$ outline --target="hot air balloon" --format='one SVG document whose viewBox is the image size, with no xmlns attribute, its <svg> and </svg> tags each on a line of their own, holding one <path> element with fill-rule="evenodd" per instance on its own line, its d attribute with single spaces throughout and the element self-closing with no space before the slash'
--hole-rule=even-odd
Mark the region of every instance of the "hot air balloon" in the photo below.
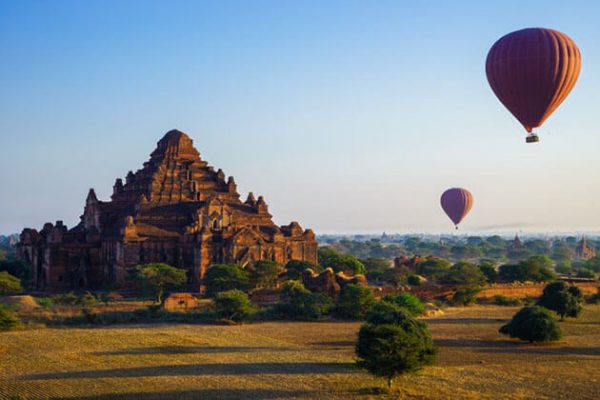
<svg viewBox="0 0 600 400">
<path fill-rule="evenodd" d="M 542 28 L 529 28 L 510 33 L 499 39 L 489 51 L 486 62 L 486 73 L 489 84 L 498 98 L 523 126 L 529 134 L 526 139 L 527 143 L 537 142 L 540 138 L 533 132 L 534 128 L 540 127 L 565 99 L 575 84 L 579 75 L 581 64 L 580 52 L 573 40 L 563 33 L 555 30 Z"/>
<path fill-rule="evenodd" d="M 468 190 L 461 188 L 452 188 L 445 191 L 442 195 L 440 200 L 442 208 L 455 225 L 455 228 L 458 229 L 458 225 L 468 214 L 473 204 L 473 196 Z"/>
</svg>

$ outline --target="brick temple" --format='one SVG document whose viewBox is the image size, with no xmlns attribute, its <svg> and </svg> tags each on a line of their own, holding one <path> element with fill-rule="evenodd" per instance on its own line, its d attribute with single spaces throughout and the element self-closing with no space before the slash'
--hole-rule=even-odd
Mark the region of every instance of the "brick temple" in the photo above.
<svg viewBox="0 0 600 400">
<path fill-rule="evenodd" d="M 207 268 L 216 263 L 236 263 L 244 267 L 258 260 L 271 260 L 282 264 L 293 259 L 317 264 L 317 244 L 312 229 L 303 230 L 297 222 L 282 226 L 275 225 L 263 196 L 256 198 L 251 192 L 242 203 L 233 176 L 226 177 L 221 169 L 216 171 L 203 160 L 188 136 L 181 131 L 172 130 L 161 139 L 143 167 L 135 172 L 130 171 L 124 180 L 116 179 L 110 201 L 99 201 L 93 189 L 89 191 L 80 223 L 69 230 L 61 221 L 44 224 L 42 231 L 27 228 L 22 231 L 17 249 L 19 257 L 32 265 L 34 286 L 42 290 L 92 289 L 125 282 L 128 268 L 143 263 L 162 262 L 188 270 L 188 282 L 197 287 Z"/>
</svg>

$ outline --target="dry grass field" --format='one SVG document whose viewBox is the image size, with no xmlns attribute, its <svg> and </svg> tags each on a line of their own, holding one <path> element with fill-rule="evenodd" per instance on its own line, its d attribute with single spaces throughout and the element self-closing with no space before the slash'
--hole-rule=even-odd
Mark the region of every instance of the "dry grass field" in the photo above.
<svg viewBox="0 0 600 400">
<path fill-rule="evenodd" d="M 359 324 L 342 322 L 300 323 L 273 322 L 233 326 L 209 325 L 132 325 L 86 328 L 46 328 L 0 333 L 0 399 L 53 399 L 62 398 L 97 399 L 351 399 L 355 398 L 464 399 L 600 399 L 600 306 L 588 306 L 580 319 L 562 323 L 564 338 L 560 343 L 546 346 L 523 344 L 508 340 L 497 333 L 497 328 L 515 312 L 515 308 L 481 306 L 465 308 L 449 309 L 444 315 L 426 320 L 440 350 L 437 364 L 418 373 L 398 379 L 396 392 L 380 395 L 373 389 L 382 383 L 353 367 L 353 346 Z"/>
</svg>

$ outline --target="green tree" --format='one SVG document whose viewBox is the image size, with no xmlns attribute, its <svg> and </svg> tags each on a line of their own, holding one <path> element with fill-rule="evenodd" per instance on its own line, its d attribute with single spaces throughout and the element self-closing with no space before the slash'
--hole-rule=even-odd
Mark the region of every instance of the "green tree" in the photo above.
<svg viewBox="0 0 600 400">
<path fill-rule="evenodd" d="M 255 262 L 250 271 L 250 278 L 251 286 L 256 289 L 265 288 L 273 288 L 277 286 L 279 275 L 283 270 L 280 264 L 273 261 L 265 260 Z"/>
<path fill-rule="evenodd" d="M 0 262 L 0 272 L 4 271 L 20 279 L 22 284 L 26 286 L 30 283 L 32 271 L 31 268 L 28 264 L 21 260 L 4 260 Z"/>
<path fill-rule="evenodd" d="M 236 289 L 244 291 L 248 289 L 250 285 L 249 273 L 245 270 L 236 264 L 215 264 L 207 270 L 203 279 L 203 282 L 206 287 L 206 292 L 208 296 L 212 297 L 219 292 L 227 291 Z"/>
<path fill-rule="evenodd" d="M 584 300 L 583 294 L 579 288 L 575 286 L 569 286 L 567 283 L 560 281 L 548 284 L 544 289 L 542 295 L 538 301 L 538 305 L 556 312 L 560 317 L 562 321 L 565 316 L 576 317 L 581 313 Z"/>
<path fill-rule="evenodd" d="M 502 326 L 499 330 L 500 333 L 523 340 L 531 342 L 543 342 L 556 341 L 561 338 L 561 331 L 557 321 L 546 309 L 538 306 L 533 306 L 529 307 L 525 307 L 518 311 L 508 323 Z"/>
<path fill-rule="evenodd" d="M 497 271 L 494 263 L 490 261 L 481 261 L 478 266 L 480 270 L 486 278 L 487 282 L 489 283 L 493 283 L 497 281 L 498 279 L 498 271 Z"/>
<path fill-rule="evenodd" d="M 499 269 L 499 276 L 502 280 L 510 282 L 517 281 L 529 281 L 542 282 L 555 279 L 556 275 L 550 268 L 552 262 L 547 256 L 534 256 L 515 264 L 502 265 Z"/>
<path fill-rule="evenodd" d="M 143 288 L 147 288 L 153 291 L 156 297 L 158 303 L 162 302 L 162 297 L 166 288 L 175 288 L 179 287 L 187 281 L 186 271 L 182 269 L 178 269 L 167 264 L 159 263 L 151 263 L 136 266 L 133 271 L 134 278 Z"/>
<path fill-rule="evenodd" d="M 413 316 L 419 316 L 424 314 L 426 310 L 422 302 L 416 297 L 408 293 L 402 293 L 395 295 L 387 295 L 382 298 L 382 301 L 395 304 L 405 309 Z"/>
<path fill-rule="evenodd" d="M 374 306 L 367 318 L 367 323 L 362 326 L 359 332 L 359 337 L 356 345 L 357 365 L 374 375 L 386 378 L 388 387 L 391 387 L 394 378 L 402 374 L 418 370 L 424 366 L 434 362 L 436 352 L 430 335 L 425 324 L 412 318 L 403 308 L 391 303 L 381 302 Z"/>
<path fill-rule="evenodd" d="M 319 248 L 318 252 L 319 264 L 324 268 L 330 267 L 336 272 L 342 271 L 351 274 L 365 274 L 365 267 L 357 258 L 351 255 L 342 254 L 330 247 Z"/>
<path fill-rule="evenodd" d="M 577 275 L 575 275 L 579 278 L 584 278 L 593 279 L 595 278 L 595 274 L 592 270 L 584 268 L 577 270 Z"/>
<path fill-rule="evenodd" d="M 281 290 L 280 297 L 280 302 L 277 303 L 274 308 L 275 313 L 284 318 L 306 320 L 312 320 L 319 319 L 328 314 L 333 306 L 332 300 L 326 295 L 319 293 L 313 293 L 304 287 L 301 282 L 292 280 L 284 283 Z"/>
<path fill-rule="evenodd" d="M 441 279 L 444 283 L 464 286 L 479 287 L 487 282 L 486 276 L 482 272 L 475 264 L 462 261 L 455 264 L 443 275 Z"/>
<path fill-rule="evenodd" d="M 597 273 L 600 273 L 600 256 L 596 256 L 586 261 L 585 266 L 588 269 L 593 271 Z"/>
<path fill-rule="evenodd" d="M 20 279 L 12 275 L 5 271 L 1 271 L 0 274 L 0 295 L 12 294 L 21 292 L 22 290 Z"/>
<path fill-rule="evenodd" d="M 451 266 L 450 262 L 444 259 L 438 258 L 432 258 L 418 264 L 417 269 L 418 273 L 423 276 L 429 279 L 437 279 L 441 277 L 449 270 Z"/>
<path fill-rule="evenodd" d="M 214 298 L 216 314 L 221 318 L 238 322 L 247 319 L 257 310 L 251 302 L 246 293 L 236 289 L 227 291 L 218 293 Z"/>
<path fill-rule="evenodd" d="M 300 280 L 302 277 L 302 273 L 307 269 L 316 269 L 311 263 L 305 261 L 295 260 L 290 260 L 285 266 L 285 277 L 289 280 Z"/>
<path fill-rule="evenodd" d="M 9 309 L 2 304 L 0 304 L 0 331 L 5 331 L 13 329 L 19 325 L 19 321 Z"/>
<path fill-rule="evenodd" d="M 339 298 L 336 313 L 343 318 L 358 319 L 364 318 L 376 301 L 373 293 L 370 288 L 352 284 L 348 284 L 342 288 Z"/>
</svg>

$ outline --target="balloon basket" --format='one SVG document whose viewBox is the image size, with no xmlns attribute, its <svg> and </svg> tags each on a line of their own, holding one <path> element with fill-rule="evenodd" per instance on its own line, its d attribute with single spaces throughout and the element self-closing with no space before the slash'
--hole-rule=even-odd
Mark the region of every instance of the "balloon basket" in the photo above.
<svg viewBox="0 0 600 400">
<path fill-rule="evenodd" d="M 538 136 L 535 134 L 531 134 L 526 137 L 526 143 L 535 143 L 539 142 L 539 136 Z"/>
</svg>

